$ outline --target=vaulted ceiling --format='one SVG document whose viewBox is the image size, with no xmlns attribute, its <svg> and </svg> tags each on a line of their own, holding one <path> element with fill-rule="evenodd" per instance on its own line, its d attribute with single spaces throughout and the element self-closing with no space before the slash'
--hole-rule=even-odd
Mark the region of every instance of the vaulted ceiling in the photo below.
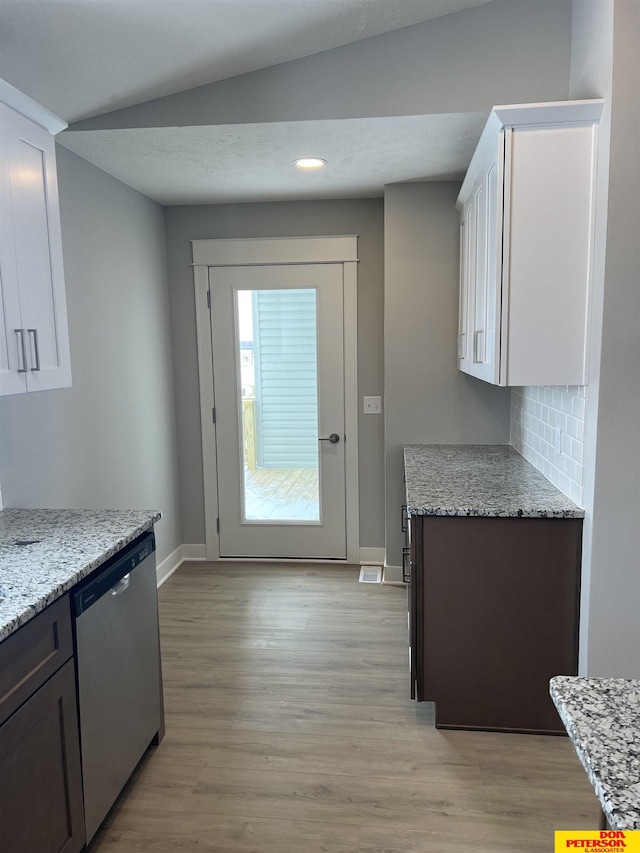
<svg viewBox="0 0 640 853">
<path fill-rule="evenodd" d="M 473 45 L 475 26 L 493 35 L 505 8 L 522 4 L 524 44 L 532 43 L 524 75 L 548 99 L 549 83 L 558 78 L 558 67 L 537 66 L 536 41 L 550 41 L 554 57 L 564 36 L 556 24 L 530 35 L 525 0 L 0 0 L 0 76 L 72 124 L 57 141 L 132 187 L 164 204 L 380 196 L 386 183 L 459 178 L 464 173 L 490 107 L 501 99 L 488 100 L 483 90 L 509 93 L 523 47 L 505 39 L 502 49 L 509 75 L 496 65 L 492 50 L 487 64 L 480 39 Z M 324 171 L 304 176 L 292 169 L 292 159 L 313 153 L 330 161 Z M 472 49 L 468 62 L 478 68 L 477 76 L 465 74 L 455 49 L 461 31 Z M 497 7 L 492 19 L 467 18 L 485 6 Z M 552 11 L 554 0 L 534 0 Z M 406 72 L 404 50 L 412 57 Z M 520 101 L 521 86 L 512 86 Z"/>
<path fill-rule="evenodd" d="M 313 54 L 479 5 L 491 0 L 2 0 L 0 7 L 0 76 L 69 122 Z"/>
</svg>

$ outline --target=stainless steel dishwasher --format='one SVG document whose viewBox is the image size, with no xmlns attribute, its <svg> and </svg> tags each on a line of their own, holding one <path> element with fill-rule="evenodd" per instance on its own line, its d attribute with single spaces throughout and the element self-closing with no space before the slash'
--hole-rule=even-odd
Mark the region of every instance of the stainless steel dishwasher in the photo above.
<svg viewBox="0 0 640 853">
<path fill-rule="evenodd" d="M 86 836 L 88 844 L 152 740 L 159 742 L 163 733 L 163 711 L 159 646 L 155 544 L 154 533 L 144 534 L 112 558 L 101 572 L 87 581 L 73 596 L 75 623 L 78 697 Z"/>
</svg>

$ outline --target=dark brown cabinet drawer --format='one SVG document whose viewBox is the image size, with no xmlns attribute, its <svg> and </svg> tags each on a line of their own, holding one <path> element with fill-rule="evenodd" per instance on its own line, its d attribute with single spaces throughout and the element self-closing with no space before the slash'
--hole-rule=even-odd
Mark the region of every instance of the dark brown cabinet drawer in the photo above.
<svg viewBox="0 0 640 853">
<path fill-rule="evenodd" d="M 84 828 L 75 687 L 74 665 L 71 659 L 54 675 L 0 727 L 0 849 L 5 853 L 77 853 L 84 846 Z"/>
<path fill-rule="evenodd" d="M 47 608 L 13 634 L 0 643 L 0 724 L 19 708 L 73 653 L 69 596 L 65 595 Z"/>
</svg>

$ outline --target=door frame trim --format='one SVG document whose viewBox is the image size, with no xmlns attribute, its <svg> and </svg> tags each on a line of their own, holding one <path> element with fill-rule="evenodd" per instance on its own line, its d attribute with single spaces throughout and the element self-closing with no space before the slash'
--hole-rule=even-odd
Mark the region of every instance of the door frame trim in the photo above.
<svg viewBox="0 0 640 853">
<path fill-rule="evenodd" d="M 219 516 L 215 425 L 213 420 L 215 401 L 209 301 L 209 267 L 234 266 L 338 263 L 343 265 L 344 364 L 345 422 L 345 484 L 346 560 L 333 560 L 329 562 L 359 563 L 358 430 L 357 350 L 357 235 L 347 236 L 191 240 L 194 276 L 201 429 L 203 462 L 206 554 L 207 561 L 220 560 L 220 546 L 216 520 Z"/>
</svg>

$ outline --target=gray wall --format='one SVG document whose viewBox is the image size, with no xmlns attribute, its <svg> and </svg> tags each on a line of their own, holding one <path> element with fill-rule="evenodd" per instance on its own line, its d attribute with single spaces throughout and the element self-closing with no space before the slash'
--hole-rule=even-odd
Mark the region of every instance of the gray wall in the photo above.
<svg viewBox="0 0 640 853">
<path fill-rule="evenodd" d="M 352 200 L 172 207 L 166 209 L 172 328 L 174 347 L 175 388 L 177 409 L 183 540 L 187 543 L 203 543 L 205 539 L 202 458 L 193 277 L 190 240 L 209 238 L 272 237 L 358 234 L 358 390 L 360 402 L 363 395 L 383 395 L 383 203 L 381 199 Z M 359 413 L 359 432 L 360 545 L 381 548 L 384 544 L 384 505 L 383 418 Z"/>
<path fill-rule="evenodd" d="M 606 105 L 600 129 L 599 192 L 596 232 L 589 388 L 588 392 L 584 554 L 581 623 L 581 673 L 596 676 L 640 677 L 640 427 L 640 288 L 638 284 L 640 265 L 640 178 L 638 158 L 640 147 L 640 72 L 638 52 L 640 41 L 640 7 L 635 0 L 580 0 L 574 4 L 571 79 L 572 98 L 605 97 Z"/>
<path fill-rule="evenodd" d="M 87 508 L 155 508 L 163 510 L 163 520 L 157 525 L 159 561 L 181 544 L 178 498 L 178 481 L 164 219 L 162 208 L 59 146 L 57 152 L 73 388 L 0 399 L 0 474 L 4 507 Z"/>
<path fill-rule="evenodd" d="M 563 99 L 567 95 L 571 28 L 571 3 L 567 0 L 497 0 L 491 3 L 297 60 L 148 102 L 72 125 L 73 130 L 122 127 L 175 126 L 268 122 L 489 110 L 493 105 Z"/>
<path fill-rule="evenodd" d="M 385 381 L 386 522 L 387 564 L 399 566 L 401 557 L 400 508 L 405 501 L 402 477 L 402 446 L 409 443 L 462 444 L 509 444 L 510 392 L 467 376 L 457 370 L 456 350 L 459 262 L 459 213 L 454 207 L 460 185 L 452 182 L 431 183 L 390 185 L 385 188 L 385 297 L 384 301 Z"/>
</svg>

